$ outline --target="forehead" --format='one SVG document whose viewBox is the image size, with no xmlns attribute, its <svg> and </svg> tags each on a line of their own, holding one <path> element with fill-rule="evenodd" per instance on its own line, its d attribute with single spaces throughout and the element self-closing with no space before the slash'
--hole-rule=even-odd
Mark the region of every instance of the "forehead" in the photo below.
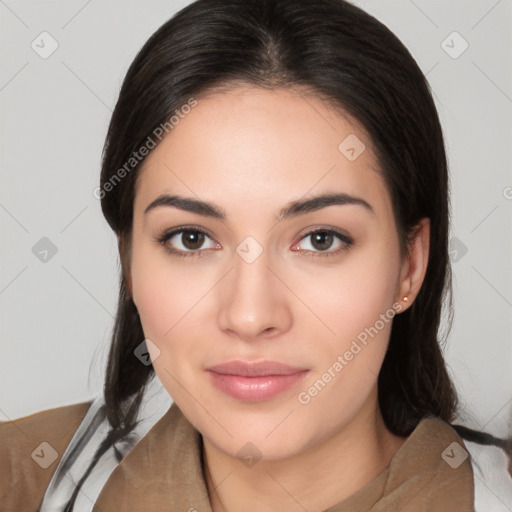
<svg viewBox="0 0 512 512">
<path fill-rule="evenodd" d="M 376 209 L 390 209 L 389 198 L 372 149 L 372 142 L 359 123 L 349 116 L 333 109 L 329 104 L 313 96 L 294 90 L 268 90 L 246 87 L 196 98 L 197 105 L 179 119 L 170 132 L 146 158 L 137 181 L 135 210 L 143 209 L 161 193 L 195 196 L 223 205 L 229 216 L 231 210 L 237 213 L 244 208 L 267 208 L 275 210 L 288 201 L 310 194 L 330 192 L 342 192 L 371 199 Z"/>
</svg>

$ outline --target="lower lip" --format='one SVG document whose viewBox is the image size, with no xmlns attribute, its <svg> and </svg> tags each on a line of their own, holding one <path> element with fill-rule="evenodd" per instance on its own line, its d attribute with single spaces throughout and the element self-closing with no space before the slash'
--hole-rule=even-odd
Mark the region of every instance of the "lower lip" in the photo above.
<svg viewBox="0 0 512 512">
<path fill-rule="evenodd" d="M 216 373 L 212 371 L 208 371 L 215 386 L 222 391 L 231 396 L 238 399 L 248 401 L 261 401 L 269 399 L 277 395 L 299 383 L 305 376 L 309 372 L 306 370 L 295 374 L 287 375 L 271 375 L 255 377 L 246 377 L 239 375 L 232 375 Z"/>
</svg>

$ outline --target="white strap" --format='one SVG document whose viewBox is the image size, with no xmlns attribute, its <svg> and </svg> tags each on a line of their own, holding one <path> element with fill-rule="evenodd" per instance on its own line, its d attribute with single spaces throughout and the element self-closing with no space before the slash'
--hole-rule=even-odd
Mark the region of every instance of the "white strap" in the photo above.
<svg viewBox="0 0 512 512">
<path fill-rule="evenodd" d="M 109 426 L 105 416 L 103 395 L 98 395 L 93 402 L 70 442 L 63 455 L 46 491 L 42 505 L 39 512 L 61 512 L 73 493 L 76 485 L 86 471 L 97 449 L 108 433 Z M 173 402 L 169 395 L 157 378 L 153 378 L 146 391 L 137 418 L 140 422 L 126 438 L 116 443 L 116 448 L 124 457 L 167 411 Z M 84 483 L 77 497 L 73 512 L 91 512 L 96 501 L 109 476 L 118 465 L 113 446 L 110 447 L 99 460 Z"/>
</svg>

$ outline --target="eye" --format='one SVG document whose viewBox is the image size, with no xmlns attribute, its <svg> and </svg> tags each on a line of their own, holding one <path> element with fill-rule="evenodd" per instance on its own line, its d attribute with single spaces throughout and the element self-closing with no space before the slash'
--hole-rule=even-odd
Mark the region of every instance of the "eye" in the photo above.
<svg viewBox="0 0 512 512">
<path fill-rule="evenodd" d="M 155 240 L 159 243 L 171 254 L 179 256 L 198 256 L 203 250 L 220 248 L 219 244 L 203 231 L 195 228 L 180 228 L 162 234 Z M 205 243 L 208 245 L 205 247 Z"/>
<path fill-rule="evenodd" d="M 298 252 L 303 251 L 308 251 L 314 256 L 327 256 L 339 253 L 343 251 L 347 251 L 353 244 L 353 240 L 346 235 L 331 229 L 316 229 L 318 230 L 311 231 L 304 235 L 298 243 L 294 245 L 292 249 Z"/>
<path fill-rule="evenodd" d="M 199 256 L 205 251 L 209 249 L 218 249 L 222 247 L 216 242 L 205 232 L 197 228 L 182 228 L 184 227 L 165 232 L 155 239 L 158 243 L 162 245 L 168 253 L 182 257 L 195 256 Z M 292 247 L 292 251 L 308 253 L 313 256 L 330 256 L 348 250 L 353 244 L 353 240 L 348 236 L 334 230 L 322 228 L 307 233 L 301 238 L 299 242 Z"/>
</svg>

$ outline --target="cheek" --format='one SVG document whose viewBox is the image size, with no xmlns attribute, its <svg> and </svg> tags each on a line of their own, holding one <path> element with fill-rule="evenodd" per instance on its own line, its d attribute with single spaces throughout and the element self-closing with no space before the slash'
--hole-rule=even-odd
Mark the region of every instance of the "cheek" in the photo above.
<svg viewBox="0 0 512 512">
<path fill-rule="evenodd" d="M 186 311 L 190 311 L 194 299 L 193 294 L 185 285 L 183 276 L 167 267 L 160 264 L 154 254 L 148 259 L 143 250 L 139 250 L 137 254 L 133 254 L 132 265 L 133 294 L 143 329 L 145 338 L 151 340 L 147 347 L 157 376 L 174 400 L 180 396 L 180 389 L 175 383 L 182 380 L 182 372 L 189 372 L 185 362 L 190 360 L 191 345 L 180 338 L 184 334 L 180 331 L 189 318 Z"/>
<path fill-rule="evenodd" d="M 180 266 L 173 262 L 163 249 L 152 247 L 150 242 L 142 241 L 135 246 L 132 256 L 131 272 L 134 300 L 139 313 L 146 337 L 161 341 L 171 334 L 182 318 L 184 318 L 204 292 L 195 279 L 191 280 L 189 273 L 182 271 Z"/>
<path fill-rule="evenodd" d="M 134 249 L 132 254 L 131 271 L 133 294 L 133 298 L 138 310 L 145 336 L 159 345 L 168 333 L 184 314 L 185 305 L 188 301 L 187 296 L 187 289 L 182 277 L 178 272 L 174 271 L 172 266 L 165 262 L 165 257 L 151 248 L 149 242 L 141 241 L 134 244 Z"/>
<path fill-rule="evenodd" d="M 177 309 L 180 301 L 176 299 L 177 294 L 174 289 L 178 283 L 174 282 L 172 287 L 168 285 L 165 279 L 158 275 L 154 268 L 137 271 L 136 268 L 133 273 L 133 289 L 134 298 L 139 314 L 144 331 L 146 337 L 157 340 L 162 340 L 167 332 L 171 329 L 178 319 Z"/>
<path fill-rule="evenodd" d="M 190 375 L 203 363 L 204 348 L 201 344 L 200 327 L 205 325 L 205 318 L 211 314 L 208 291 L 211 290 L 216 280 L 213 272 L 199 271 L 192 262 L 188 268 L 188 263 L 172 261 L 170 256 L 143 241 L 136 245 L 132 255 L 131 270 L 134 300 L 138 310 L 145 337 L 153 342 L 156 347 L 152 351 L 149 344 L 150 355 L 159 378 L 173 397 L 180 395 L 180 390 L 172 376 L 180 380 L 184 377 L 190 379 Z"/>
<path fill-rule="evenodd" d="M 319 338 L 319 350 L 315 374 L 302 388 L 298 400 L 310 414 L 325 418 L 326 423 L 337 421 L 342 422 L 356 414 L 375 387 L 387 348 L 393 320 L 396 312 L 393 308 L 395 285 L 397 274 L 396 253 L 377 251 L 373 250 L 361 251 L 357 257 L 329 273 L 329 279 L 322 278 L 317 271 L 309 282 L 311 290 L 308 295 L 308 304 L 324 322 L 323 333 Z M 311 286 L 314 281 L 316 287 Z"/>
<path fill-rule="evenodd" d="M 329 266 L 309 266 L 309 272 L 303 271 L 300 278 L 295 280 L 297 296 L 301 298 L 318 320 L 315 320 L 321 330 L 323 339 L 332 341 L 331 345 L 340 350 L 361 332 L 375 324 L 378 319 L 390 309 L 395 299 L 395 291 L 399 268 L 398 262 L 398 250 L 383 240 L 378 244 L 368 245 L 349 255 L 337 265 Z"/>
</svg>

